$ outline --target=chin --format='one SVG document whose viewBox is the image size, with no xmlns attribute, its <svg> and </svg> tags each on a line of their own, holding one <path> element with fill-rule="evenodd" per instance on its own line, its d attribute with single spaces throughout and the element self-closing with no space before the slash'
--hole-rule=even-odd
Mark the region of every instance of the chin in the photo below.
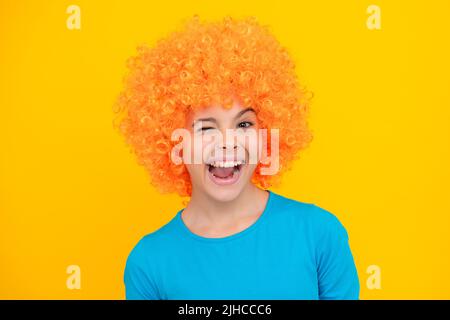
<svg viewBox="0 0 450 320">
<path fill-rule="evenodd" d="M 230 202 L 236 199 L 242 191 L 236 188 L 229 190 L 211 190 L 206 189 L 206 193 L 212 198 L 216 201 L 221 202 Z"/>
</svg>

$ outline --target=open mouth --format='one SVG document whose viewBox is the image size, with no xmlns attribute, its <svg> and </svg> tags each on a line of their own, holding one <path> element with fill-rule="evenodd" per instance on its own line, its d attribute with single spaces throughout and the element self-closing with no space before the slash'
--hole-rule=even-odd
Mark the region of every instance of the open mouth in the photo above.
<svg viewBox="0 0 450 320">
<path fill-rule="evenodd" d="M 242 170 L 245 165 L 245 161 L 216 161 L 210 164 L 207 164 L 208 170 L 208 174 L 210 178 L 215 184 L 220 185 L 228 185 L 236 183 L 239 179 Z"/>
</svg>

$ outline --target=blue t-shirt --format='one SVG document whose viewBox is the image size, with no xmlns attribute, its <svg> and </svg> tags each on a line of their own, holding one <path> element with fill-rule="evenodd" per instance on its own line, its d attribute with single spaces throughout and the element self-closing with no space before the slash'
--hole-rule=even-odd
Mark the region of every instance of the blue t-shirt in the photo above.
<svg viewBox="0 0 450 320">
<path fill-rule="evenodd" d="M 143 237 L 132 250 L 127 260 L 124 275 L 126 299 L 188 299 L 250 299 L 359 299 L 359 284 L 357 272 L 349 245 L 346 229 L 333 214 L 313 204 L 289 199 L 269 190 L 269 197 L 264 211 L 254 223 L 245 229 L 232 235 L 220 238 L 207 238 L 196 234 L 188 229 L 181 217 L 181 210 L 166 224 L 157 230 Z"/>
</svg>

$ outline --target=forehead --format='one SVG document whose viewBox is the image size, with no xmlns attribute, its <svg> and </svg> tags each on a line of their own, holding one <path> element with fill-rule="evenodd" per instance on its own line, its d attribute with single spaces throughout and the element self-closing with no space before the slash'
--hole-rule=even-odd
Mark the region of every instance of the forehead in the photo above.
<svg viewBox="0 0 450 320">
<path fill-rule="evenodd" d="M 220 105 L 214 105 L 199 109 L 192 112 L 188 115 L 188 121 L 190 122 L 194 121 L 198 119 L 207 118 L 214 118 L 218 120 L 227 119 L 231 119 L 237 116 L 241 112 L 248 108 L 243 106 L 235 101 L 231 108 L 225 108 Z"/>
</svg>

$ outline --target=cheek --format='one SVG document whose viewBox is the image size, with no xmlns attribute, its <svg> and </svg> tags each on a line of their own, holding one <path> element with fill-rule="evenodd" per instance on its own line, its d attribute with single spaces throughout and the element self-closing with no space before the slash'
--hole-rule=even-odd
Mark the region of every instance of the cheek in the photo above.
<svg viewBox="0 0 450 320">
<path fill-rule="evenodd" d="M 259 153 L 260 148 L 259 143 L 258 132 L 255 130 L 252 134 L 248 136 L 245 140 L 244 148 L 248 153 L 248 157 L 249 165 L 256 165 L 259 161 L 260 158 Z"/>
<path fill-rule="evenodd" d="M 204 135 L 204 137 L 200 139 L 198 140 L 200 140 L 199 145 L 201 142 L 201 146 L 198 147 L 201 148 L 204 153 L 205 151 L 205 153 L 211 150 L 215 145 L 217 141 L 217 137 L 214 135 Z"/>
<path fill-rule="evenodd" d="M 204 174 L 204 165 L 200 164 L 188 164 L 187 163 L 186 168 L 192 180 L 200 180 Z"/>
<path fill-rule="evenodd" d="M 204 154 L 205 154 L 205 150 L 207 146 L 205 139 L 199 136 L 191 135 L 190 139 L 187 139 L 183 141 L 182 149 L 182 153 L 183 161 L 186 166 L 187 167 L 191 165 L 197 165 L 203 163 L 202 159 Z M 187 170 L 196 170 L 191 167 Z"/>
<path fill-rule="evenodd" d="M 183 146 L 183 154 L 189 155 L 189 157 L 185 157 L 185 164 L 203 164 L 209 154 L 211 153 L 214 146 L 214 137 L 207 135 L 197 136 L 192 137 L 190 145 L 186 142 Z M 186 162 L 189 161 L 191 162 Z"/>
<path fill-rule="evenodd" d="M 257 167 L 257 164 L 249 164 L 248 167 L 248 172 L 247 174 L 251 176 L 251 174 L 252 176 L 254 172 Z"/>
</svg>

